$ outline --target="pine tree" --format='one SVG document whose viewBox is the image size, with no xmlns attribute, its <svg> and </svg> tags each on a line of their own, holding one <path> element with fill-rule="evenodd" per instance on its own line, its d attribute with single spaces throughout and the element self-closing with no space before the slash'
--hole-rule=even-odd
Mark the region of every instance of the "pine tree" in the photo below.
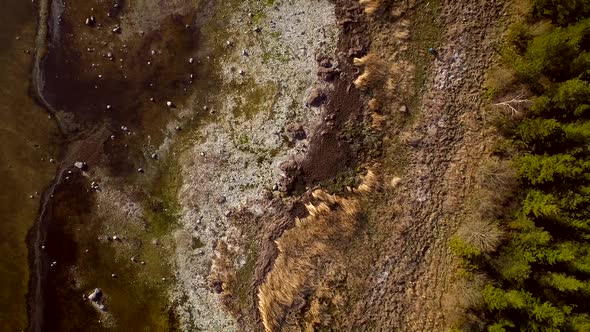
<svg viewBox="0 0 590 332">
<path fill-rule="evenodd" d="M 533 6 L 535 15 L 542 17 L 546 17 L 561 25 L 565 25 L 578 20 L 590 14 L 590 2 L 586 0 L 533 0 Z"/>
<path fill-rule="evenodd" d="M 572 276 L 569 276 L 563 273 L 554 273 L 550 272 L 542 276 L 540 280 L 542 284 L 547 286 L 552 287 L 562 292 L 576 292 L 581 290 L 588 291 L 588 285 Z"/>
<path fill-rule="evenodd" d="M 562 154 L 547 156 L 549 155 L 534 155 L 528 154 L 518 160 L 519 168 L 519 173 L 523 179 L 527 180 L 532 185 L 544 184 L 557 181 L 580 180 L 585 180 L 589 178 L 587 173 L 590 168 L 590 162 L 586 161 L 581 161 L 570 155 Z"/>
<path fill-rule="evenodd" d="M 536 217 L 552 218 L 556 217 L 560 214 L 560 210 L 557 199 L 553 195 L 544 193 L 538 190 L 532 190 L 528 192 L 523 204 L 522 210 L 525 215 L 532 215 Z"/>
</svg>

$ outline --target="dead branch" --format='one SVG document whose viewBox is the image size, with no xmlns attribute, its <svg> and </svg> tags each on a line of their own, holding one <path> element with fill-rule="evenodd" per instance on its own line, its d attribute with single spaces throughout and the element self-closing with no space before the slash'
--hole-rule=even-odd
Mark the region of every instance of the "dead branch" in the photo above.
<svg viewBox="0 0 590 332">
<path fill-rule="evenodd" d="M 499 107 L 510 110 L 512 116 L 514 116 L 519 115 L 520 111 L 523 107 L 525 107 L 531 103 L 532 101 L 529 99 L 522 99 L 524 95 L 519 95 L 512 99 L 494 104 L 492 105 L 498 107 Z"/>
</svg>

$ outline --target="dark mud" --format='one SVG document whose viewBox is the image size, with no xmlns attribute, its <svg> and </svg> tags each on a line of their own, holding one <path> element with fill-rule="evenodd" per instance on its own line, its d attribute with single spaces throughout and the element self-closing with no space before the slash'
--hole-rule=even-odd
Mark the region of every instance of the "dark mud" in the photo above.
<svg viewBox="0 0 590 332">
<path fill-rule="evenodd" d="M 120 34 L 111 29 L 121 24 L 119 16 L 127 10 L 124 1 L 118 1 L 118 9 L 111 2 L 94 1 L 72 4 L 54 0 L 49 5 L 45 45 L 39 45 L 39 51 L 45 51 L 37 66 L 36 85 L 39 99 L 56 118 L 62 131 L 63 139 L 59 170 L 53 184 L 43 197 L 39 221 L 29 236 L 31 270 L 35 272 L 30 283 L 30 326 L 33 331 L 56 331 L 95 330 L 103 327 L 97 310 L 81 296 L 88 289 L 81 289 L 73 278 L 72 269 L 78 269 L 88 282 L 104 289 L 112 296 L 107 309 L 119 328 L 125 330 L 152 328 L 159 330 L 172 330 L 175 323 L 161 286 L 152 286 L 135 278 L 127 266 L 115 266 L 113 249 L 102 246 L 97 240 L 102 225 L 111 221 L 98 219 L 95 212 L 96 206 L 90 179 L 72 165 L 76 161 L 85 161 L 90 169 L 99 168 L 119 181 L 142 188 L 157 180 L 159 172 L 157 166 L 145 166 L 150 161 L 144 147 L 147 136 L 155 147 L 166 137 L 165 125 L 178 117 L 176 108 L 167 107 L 166 102 L 171 101 L 177 106 L 182 106 L 191 91 L 202 84 L 192 84 L 207 77 L 207 68 L 198 64 L 205 55 L 200 49 L 200 19 L 195 13 L 184 15 L 165 15 L 157 28 L 145 34 L 136 31 L 132 39 L 123 41 Z M 91 15 L 95 16 L 97 24 L 91 27 L 84 24 L 85 19 Z M 129 278 L 110 279 L 110 274 L 114 271 Z M 138 188 L 139 198 L 151 195 Z M 146 168 L 146 174 L 138 173 L 138 167 Z"/>
<path fill-rule="evenodd" d="M 334 57 L 338 60 L 340 74 L 334 77 L 334 89 L 328 96 L 328 101 L 322 115 L 323 121 L 310 141 L 310 148 L 302 165 L 302 177 L 300 181 L 311 187 L 319 183 L 334 179 L 340 174 L 354 169 L 357 165 L 359 158 L 353 145 L 358 144 L 354 140 L 362 140 L 364 137 L 349 137 L 347 140 L 345 131 L 365 122 L 365 98 L 352 82 L 358 75 L 358 68 L 353 65 L 353 57 L 361 57 L 365 55 L 370 45 L 368 34 L 365 30 L 366 24 L 362 8 L 355 0 L 336 1 L 336 15 L 340 30 L 337 52 Z"/>
</svg>

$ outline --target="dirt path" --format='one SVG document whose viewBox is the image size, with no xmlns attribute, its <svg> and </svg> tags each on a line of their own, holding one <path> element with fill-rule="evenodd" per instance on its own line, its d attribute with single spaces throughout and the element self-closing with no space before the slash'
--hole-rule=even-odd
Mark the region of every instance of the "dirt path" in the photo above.
<svg viewBox="0 0 590 332">
<path fill-rule="evenodd" d="M 367 278 L 375 287 L 367 289 L 362 306 L 365 310 L 357 310 L 352 329 L 356 330 L 367 324 L 384 331 L 445 331 L 450 327 L 448 313 L 444 304 L 445 294 L 453 279 L 456 263 L 447 243 L 461 222 L 461 212 L 473 187 L 473 174 L 489 148 L 489 141 L 482 131 L 481 112 L 485 106 L 484 75 L 494 57 L 493 42 L 503 11 L 503 1 L 446 1 L 441 4 L 440 23 L 444 34 L 433 64 L 428 70 L 427 92 L 422 95 L 421 107 L 414 123 L 401 130 L 397 135 L 407 154 L 405 172 L 395 192 L 386 195 L 387 207 L 377 203 L 375 233 L 382 233 L 383 242 L 378 247 L 375 261 Z M 391 211 L 396 209 L 398 213 L 393 217 Z M 424 3 L 416 5 L 416 10 L 422 7 Z"/>
</svg>

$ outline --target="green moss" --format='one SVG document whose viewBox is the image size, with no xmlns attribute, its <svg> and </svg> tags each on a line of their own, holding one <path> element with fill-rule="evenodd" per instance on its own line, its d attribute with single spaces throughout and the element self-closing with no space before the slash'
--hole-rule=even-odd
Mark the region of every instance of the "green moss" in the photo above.
<svg viewBox="0 0 590 332">
<path fill-rule="evenodd" d="M 236 276 L 235 284 L 233 285 L 232 292 L 235 296 L 237 302 L 241 308 L 250 308 L 251 303 L 252 280 L 254 275 L 258 254 L 258 250 L 253 248 L 255 246 L 248 246 L 250 247 L 246 261 L 246 263 L 237 271 Z"/>
<path fill-rule="evenodd" d="M 205 243 L 202 242 L 200 238 L 196 237 L 192 237 L 191 242 L 191 247 L 193 250 L 196 249 L 201 248 L 205 246 Z"/>
<path fill-rule="evenodd" d="M 402 55 L 404 59 L 413 64 L 415 68 L 412 92 L 408 97 L 406 103 L 410 109 L 418 109 L 422 95 L 431 72 L 430 67 L 435 57 L 427 52 L 429 48 L 438 48 L 441 43 L 442 29 L 439 21 L 441 10 L 441 4 L 440 0 L 429 1 L 426 5 L 423 3 L 416 8 L 411 29 L 413 38 L 406 52 Z"/>
<path fill-rule="evenodd" d="M 258 113 L 265 110 L 269 111 L 271 110 L 274 98 L 277 92 L 277 86 L 271 83 L 257 85 L 253 78 L 247 78 L 242 83 L 236 82 L 230 83 L 228 87 L 235 95 L 234 101 L 236 105 L 233 111 L 234 116 L 239 117 L 243 117 L 248 120 L 252 119 Z"/>
</svg>

